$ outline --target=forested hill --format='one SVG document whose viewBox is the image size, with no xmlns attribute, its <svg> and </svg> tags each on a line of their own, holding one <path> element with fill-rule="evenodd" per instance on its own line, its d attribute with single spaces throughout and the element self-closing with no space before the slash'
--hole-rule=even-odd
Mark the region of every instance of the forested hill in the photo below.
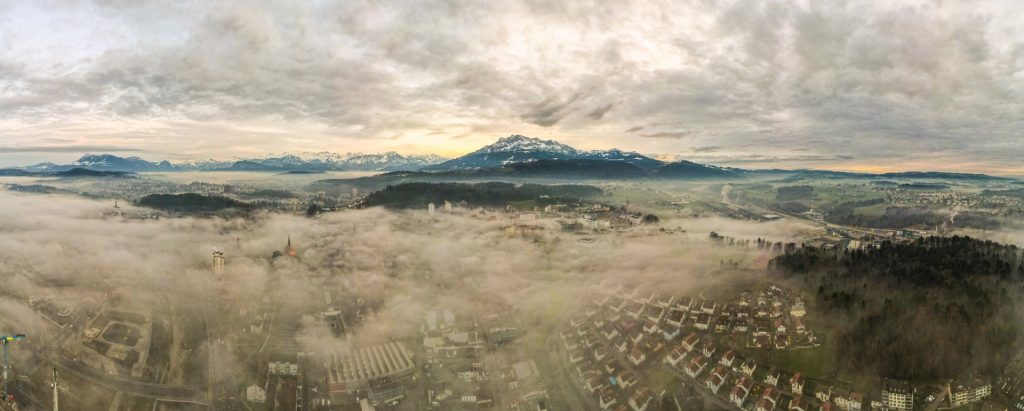
<svg viewBox="0 0 1024 411">
<path fill-rule="evenodd" d="M 154 194 L 148 195 L 140 199 L 137 203 L 140 206 L 172 211 L 185 212 L 206 212 L 222 210 L 232 208 L 246 210 L 252 208 L 249 204 L 226 197 L 214 195 L 204 195 L 196 193 L 187 193 L 183 194 Z"/>
<path fill-rule="evenodd" d="M 1006 358 L 1020 349 L 1022 316 L 1019 302 L 1024 281 L 1024 262 L 1019 247 L 954 235 L 954 237 L 931 237 L 905 242 L 889 242 L 864 250 L 830 250 L 808 247 L 793 247 L 771 261 L 769 266 L 774 275 L 803 283 L 816 296 L 814 307 L 826 316 L 835 328 L 836 363 L 845 369 L 869 370 L 887 377 L 915 379 L 952 378 L 976 371 L 992 377 L 1001 372 Z"/>
<path fill-rule="evenodd" d="M 848 273 L 856 272 L 869 276 L 890 277 L 920 285 L 935 285 L 961 283 L 977 277 L 996 276 L 1005 279 L 1014 274 L 1021 274 L 1024 268 L 1020 259 L 1021 250 L 1015 246 L 963 236 L 939 237 L 932 236 L 910 241 L 893 242 L 887 241 L 878 246 L 860 250 L 846 250 L 836 251 L 813 248 L 794 248 L 774 259 L 771 263 L 776 267 L 799 273 L 818 268 L 836 269 L 835 265 L 839 263 L 843 266 L 841 271 Z"/>
</svg>

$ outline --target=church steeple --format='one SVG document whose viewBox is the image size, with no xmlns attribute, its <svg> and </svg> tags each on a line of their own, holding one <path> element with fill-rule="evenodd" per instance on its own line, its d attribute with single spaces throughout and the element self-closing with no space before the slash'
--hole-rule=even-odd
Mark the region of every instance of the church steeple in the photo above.
<svg viewBox="0 0 1024 411">
<path fill-rule="evenodd" d="M 296 257 L 297 255 L 297 251 L 292 245 L 291 239 L 289 234 L 287 242 L 287 245 L 284 251 L 284 254 L 291 257 Z"/>
</svg>

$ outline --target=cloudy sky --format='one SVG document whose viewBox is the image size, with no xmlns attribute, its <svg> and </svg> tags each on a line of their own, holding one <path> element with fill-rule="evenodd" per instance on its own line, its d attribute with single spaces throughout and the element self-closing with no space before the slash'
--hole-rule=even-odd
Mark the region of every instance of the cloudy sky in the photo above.
<svg viewBox="0 0 1024 411">
<path fill-rule="evenodd" d="M 0 167 L 46 160 L 69 161 L 86 152 L 110 152 L 152 159 L 229 158 L 304 151 L 435 153 L 455 157 L 513 132 L 557 140 L 585 149 L 620 148 L 657 156 L 755 168 L 798 167 L 867 170 L 938 169 L 1024 175 L 1024 4 L 1019 1 L 851 1 L 690 0 L 668 1 L 592 0 L 542 1 L 446 0 L 273 2 L 105 0 L 101 1 L 0 0 Z"/>
</svg>

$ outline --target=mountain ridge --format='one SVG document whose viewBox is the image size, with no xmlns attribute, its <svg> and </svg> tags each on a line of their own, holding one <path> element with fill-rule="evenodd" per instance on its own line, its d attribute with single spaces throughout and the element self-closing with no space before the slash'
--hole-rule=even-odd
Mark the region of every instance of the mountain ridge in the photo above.
<svg viewBox="0 0 1024 411">
<path fill-rule="evenodd" d="M 634 152 L 623 151 L 619 149 L 584 151 L 556 141 L 530 137 L 517 134 L 513 134 L 508 136 L 500 138 L 495 142 L 465 155 L 437 164 L 425 167 L 423 171 L 451 171 L 461 169 L 477 169 L 496 168 L 515 163 L 524 163 L 542 160 L 571 160 L 575 159 L 617 161 L 631 164 L 648 171 L 665 163 Z"/>
<path fill-rule="evenodd" d="M 193 160 L 174 163 L 164 160 L 156 162 L 145 160 L 137 156 L 124 157 L 111 154 L 94 154 L 88 153 L 71 163 L 62 165 L 49 162 L 38 163 L 30 166 L 10 168 L 33 172 L 59 172 L 79 168 L 98 171 L 149 172 L 201 171 L 388 171 L 406 170 L 414 171 L 429 165 L 438 163 L 447 159 L 436 155 L 402 155 L 393 151 L 375 154 L 349 153 L 342 155 L 335 153 L 321 152 L 319 157 L 290 154 L 271 155 L 263 158 L 237 159 L 233 161 L 203 160 Z"/>
<path fill-rule="evenodd" d="M 557 141 L 512 134 L 460 157 L 449 159 L 435 155 L 403 155 L 394 151 L 372 154 L 347 152 L 341 153 L 326 151 L 272 154 L 261 158 L 237 158 L 230 161 L 208 160 L 191 160 L 173 163 L 166 160 L 154 162 L 135 156 L 123 157 L 111 154 L 86 154 L 70 164 L 60 165 L 50 162 L 5 169 L 9 176 L 18 170 L 28 173 L 41 173 L 66 171 L 77 168 L 99 171 L 150 172 L 196 171 L 262 171 L 271 172 L 308 171 L 373 171 L 386 172 L 403 171 L 450 172 L 477 170 L 505 170 L 499 173 L 526 173 L 537 176 L 542 171 L 554 173 L 568 173 L 576 177 L 585 177 L 589 166 L 592 178 L 612 178 L 615 169 L 625 173 L 618 178 L 637 178 L 637 173 L 629 167 L 615 167 L 613 163 L 627 164 L 642 171 L 647 178 L 705 178 L 738 179 L 755 176 L 784 175 L 786 179 L 795 180 L 814 178 L 897 178 L 995 180 L 1013 180 L 1009 178 L 983 174 L 929 171 L 894 172 L 873 174 L 869 173 L 806 169 L 743 169 L 702 164 L 684 160 L 665 162 L 634 152 L 614 148 L 606 150 L 581 150 Z M 532 167 L 515 166 L 544 161 Z"/>
</svg>

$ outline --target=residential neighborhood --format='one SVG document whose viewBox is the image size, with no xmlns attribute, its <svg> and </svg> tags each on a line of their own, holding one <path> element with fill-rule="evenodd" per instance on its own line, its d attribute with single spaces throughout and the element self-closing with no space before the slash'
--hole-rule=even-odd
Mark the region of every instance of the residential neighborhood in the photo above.
<svg viewBox="0 0 1024 411">
<path fill-rule="evenodd" d="M 914 387 L 908 381 L 881 379 L 878 384 L 881 388 L 868 392 L 846 383 L 810 377 L 798 369 L 784 369 L 774 364 L 758 362 L 741 354 L 767 350 L 814 350 L 823 345 L 805 320 L 810 312 L 801 294 L 773 283 L 765 283 L 755 288 L 742 291 L 733 299 L 718 301 L 696 297 L 645 292 L 633 287 L 602 284 L 595 286 L 591 301 L 583 311 L 575 314 L 560 330 L 559 339 L 564 361 L 572 367 L 574 382 L 592 397 L 594 406 L 602 410 L 622 410 L 645 411 L 654 400 L 654 384 L 663 383 L 666 370 L 680 386 L 694 390 L 718 407 L 746 411 L 844 411 L 933 410 L 982 405 L 991 395 L 991 384 L 978 379 L 963 379 Z"/>
</svg>

